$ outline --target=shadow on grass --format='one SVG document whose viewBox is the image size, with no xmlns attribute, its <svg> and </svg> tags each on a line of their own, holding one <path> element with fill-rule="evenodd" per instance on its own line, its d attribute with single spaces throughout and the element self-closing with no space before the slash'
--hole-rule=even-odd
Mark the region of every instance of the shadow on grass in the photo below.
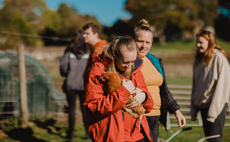
<svg viewBox="0 0 230 142">
<path fill-rule="evenodd" d="M 39 127 L 48 130 L 46 131 L 50 134 L 56 135 L 64 139 L 66 138 L 66 137 L 62 135 L 62 132 L 66 130 L 63 130 L 63 128 L 55 126 L 56 120 L 54 119 L 49 119 L 45 121 L 37 120 L 32 121 L 38 126 L 36 127 Z"/>
<path fill-rule="evenodd" d="M 87 142 L 91 141 L 86 138 L 85 133 L 84 127 L 80 125 L 76 125 L 75 131 L 74 134 L 75 138 L 72 140 L 68 140 L 66 137 L 66 131 L 69 127 L 66 125 L 56 123 L 58 122 L 54 119 L 42 120 L 37 119 L 32 121 L 29 126 L 25 128 L 21 127 L 21 122 L 19 125 L 19 121 L 17 119 L 13 119 L 9 121 L 3 121 L 0 123 L 0 127 L 7 136 L 9 138 L 3 138 L 3 141 L 8 141 L 8 139 L 10 139 L 14 141 L 27 142 L 43 142 L 52 141 L 71 142 Z"/>
<path fill-rule="evenodd" d="M 32 129 L 28 127 L 27 128 L 23 129 L 25 128 L 21 128 L 15 129 L 5 132 L 8 136 L 9 137 L 12 139 L 17 140 L 21 142 L 46 142 L 43 140 L 38 139 L 34 137 L 33 138 L 33 133 L 34 133 Z"/>
<path fill-rule="evenodd" d="M 35 120 L 33 121 L 37 126 L 41 128 L 46 129 L 50 126 L 55 126 L 53 125 L 57 122 L 56 121 L 55 119 L 49 119 L 45 121 L 44 122 L 40 120 Z"/>
<path fill-rule="evenodd" d="M 66 142 L 75 141 L 73 140 L 68 140 L 66 136 L 67 126 L 66 127 L 64 126 L 57 126 L 55 125 L 56 121 L 55 119 L 49 119 L 45 121 L 40 120 L 36 120 L 32 121 L 37 125 L 37 127 L 43 128 L 41 129 L 46 129 L 48 133 L 54 135 L 58 136 L 64 140 L 61 141 Z M 88 139 L 84 136 L 76 136 L 75 134 L 75 138 L 79 138 L 85 140 L 83 139 Z"/>
</svg>

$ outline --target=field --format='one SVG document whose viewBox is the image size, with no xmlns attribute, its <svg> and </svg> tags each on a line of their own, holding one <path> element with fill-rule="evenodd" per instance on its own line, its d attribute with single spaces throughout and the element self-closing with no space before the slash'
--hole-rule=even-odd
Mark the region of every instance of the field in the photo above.
<svg viewBox="0 0 230 142">
<path fill-rule="evenodd" d="M 22 125 L 22 120 L 18 118 L 13 118 L 6 120 L 0 120 L 0 142 L 25 142 L 29 141 L 38 142 L 54 142 L 67 141 L 65 138 L 66 135 L 65 132 L 67 128 L 67 115 L 60 118 L 45 118 L 43 119 L 31 118 L 28 126 L 26 127 Z M 195 49 L 195 42 L 181 42 L 176 42 L 170 43 L 166 43 L 163 45 L 153 45 L 151 52 L 157 57 L 163 59 L 164 67 L 168 84 L 182 84 L 191 85 L 192 81 L 192 66 Z M 65 47 L 47 47 L 45 48 L 30 48 L 26 49 L 26 53 L 39 60 L 47 69 L 51 75 L 54 81 L 57 90 L 62 91 L 61 88 L 64 78 L 60 76 L 59 71 L 59 60 L 64 51 Z M 202 127 L 193 127 L 192 130 L 183 132 L 177 136 L 171 141 L 182 142 L 192 142 L 197 141 L 204 136 Z M 74 141 L 79 142 L 90 142 L 90 140 L 86 140 L 81 115 L 80 113 L 77 113 L 77 123 L 75 129 L 75 137 Z M 181 128 L 178 127 L 173 127 L 167 131 L 164 130 L 163 126 L 160 126 L 160 138 L 166 139 Z M 228 57 L 230 57 L 230 43 L 218 40 L 219 44 L 224 48 L 227 53 Z M 224 142 L 230 141 L 230 127 L 224 127 Z M 79 107 L 77 105 L 77 110 Z"/>
<path fill-rule="evenodd" d="M 9 120 L 9 121 L 0 123 L 0 142 L 60 142 L 67 141 L 65 142 L 69 141 L 65 139 L 65 132 L 67 128 L 67 124 L 65 123 L 59 123 L 54 119 L 43 119 L 45 120 L 37 119 L 31 119 L 29 125 L 30 126 L 24 127 L 20 125 L 20 120 L 16 119 L 17 118 L 13 118 Z M 200 127 L 193 127 L 192 130 L 187 130 L 189 131 L 182 132 L 172 139 L 172 142 L 195 142 L 204 137 L 202 128 Z M 85 137 L 84 129 L 81 123 L 77 123 L 75 129 L 75 137 L 74 142 L 90 142 L 90 140 L 86 140 Z M 176 127 L 172 127 L 170 130 L 166 131 L 164 129 L 162 125 L 159 127 L 160 131 L 159 137 L 165 140 L 178 130 L 181 128 Z M 229 142 L 230 140 L 230 127 L 225 127 L 224 130 L 224 137 L 223 142 Z"/>
</svg>

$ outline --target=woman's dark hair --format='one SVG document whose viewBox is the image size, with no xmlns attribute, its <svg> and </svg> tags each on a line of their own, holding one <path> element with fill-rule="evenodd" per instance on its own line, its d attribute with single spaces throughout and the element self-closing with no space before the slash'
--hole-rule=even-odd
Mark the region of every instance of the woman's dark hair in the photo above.
<svg viewBox="0 0 230 142">
<path fill-rule="evenodd" d="M 75 32 L 72 39 L 70 43 L 65 50 L 65 54 L 67 52 L 71 52 L 75 54 L 76 56 L 76 54 L 80 54 L 85 53 L 89 51 L 91 47 L 89 44 L 85 43 L 83 35 L 83 32 L 80 30 L 79 30 Z"/>
</svg>

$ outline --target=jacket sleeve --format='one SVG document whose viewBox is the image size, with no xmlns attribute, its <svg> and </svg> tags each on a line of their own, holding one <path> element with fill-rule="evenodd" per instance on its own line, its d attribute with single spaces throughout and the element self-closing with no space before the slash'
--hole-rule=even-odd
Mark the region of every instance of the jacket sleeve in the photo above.
<svg viewBox="0 0 230 142">
<path fill-rule="evenodd" d="M 59 68 L 61 76 L 66 77 L 68 75 L 69 67 L 69 53 L 64 53 L 64 54 L 60 60 L 60 67 Z"/>
<path fill-rule="evenodd" d="M 175 111 L 180 109 L 180 107 L 177 103 L 175 99 L 173 97 L 171 93 L 168 88 L 165 76 L 165 72 L 164 74 L 164 78 L 163 83 L 160 90 L 161 92 L 162 90 L 164 95 L 165 93 L 164 99 L 165 97 L 166 108 L 168 112 L 169 110 L 169 113 L 175 113 Z M 161 66 L 163 70 L 164 73 L 164 71 L 163 64 L 161 60 Z"/>
<path fill-rule="evenodd" d="M 104 94 L 103 87 L 103 85 L 99 82 L 98 78 L 102 73 L 103 72 L 100 68 L 100 65 L 94 64 L 90 69 L 88 75 L 89 76 L 85 78 L 85 100 L 84 104 L 88 109 L 93 116 L 98 117 L 105 117 L 110 115 L 122 109 L 125 105 L 127 101 L 129 96 L 131 95 L 127 89 L 123 86 L 120 87 L 113 92 L 108 94 Z"/>
<path fill-rule="evenodd" d="M 152 98 L 149 92 L 145 83 L 143 75 L 141 71 L 140 70 L 137 74 L 136 72 L 136 76 L 135 78 L 137 79 L 136 84 L 135 82 L 137 88 L 140 88 L 144 93 L 145 91 L 146 97 L 146 98 L 144 102 L 142 104 L 146 111 L 145 113 L 148 113 L 152 110 L 153 106 L 154 103 Z"/>
</svg>

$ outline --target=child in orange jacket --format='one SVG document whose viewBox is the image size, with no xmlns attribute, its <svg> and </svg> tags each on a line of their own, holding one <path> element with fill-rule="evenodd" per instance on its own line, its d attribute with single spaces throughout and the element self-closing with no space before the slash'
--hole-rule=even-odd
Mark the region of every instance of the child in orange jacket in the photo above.
<svg viewBox="0 0 230 142">
<path fill-rule="evenodd" d="M 150 95 L 144 82 L 143 74 L 141 73 L 140 69 L 142 65 L 142 60 L 137 57 L 137 48 L 135 43 L 132 38 L 127 38 L 121 37 L 112 41 L 102 54 L 94 58 L 94 64 L 90 67 L 85 79 L 85 100 L 84 104 L 87 109 L 88 131 L 92 141 L 104 141 L 108 142 L 115 141 L 152 141 L 151 137 L 150 137 L 148 124 L 145 116 L 142 117 L 142 124 L 139 130 L 140 117 L 136 118 L 131 117 L 130 115 L 123 112 L 121 108 L 126 107 L 132 109 L 138 105 L 142 104 L 145 110 L 145 113 L 147 113 L 152 109 L 153 105 L 153 101 Z M 100 76 L 106 71 L 110 72 L 114 72 L 118 74 L 121 80 L 121 86 L 114 91 L 115 92 L 107 93 L 105 92 L 106 88 L 100 80 Z M 135 101 L 131 102 L 127 102 L 129 97 L 134 93 L 136 94 Z M 137 90 L 134 88 L 138 88 Z"/>
</svg>

